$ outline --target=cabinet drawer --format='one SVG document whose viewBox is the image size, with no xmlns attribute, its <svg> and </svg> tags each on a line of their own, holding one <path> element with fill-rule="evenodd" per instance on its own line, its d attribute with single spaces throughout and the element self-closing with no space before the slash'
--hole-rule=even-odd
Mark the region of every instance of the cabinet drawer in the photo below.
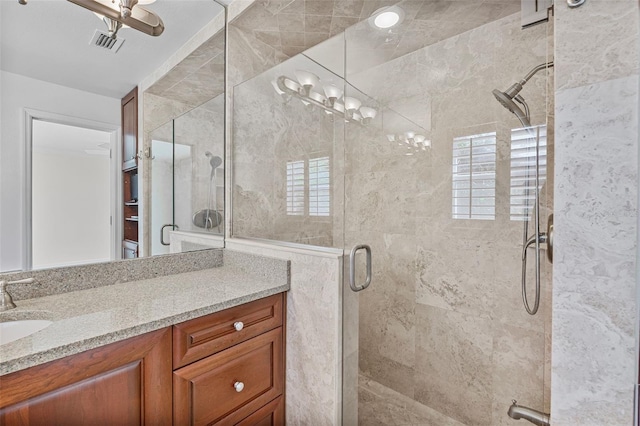
<svg viewBox="0 0 640 426">
<path fill-rule="evenodd" d="M 173 380 L 174 398 L 174 425 L 207 425 L 211 424 L 222 425 L 234 425 L 279 396 L 283 393 L 284 366 L 282 328 L 278 328 L 175 371 Z"/>
<path fill-rule="evenodd" d="M 259 335 L 282 325 L 283 319 L 283 293 L 272 296 L 179 324 L 175 325 L 173 329 L 173 361 L 174 369 L 181 367 Z M 242 328 L 237 331 L 235 323 L 242 323 Z"/>
<path fill-rule="evenodd" d="M 235 426 L 285 426 L 284 417 L 284 397 L 281 396 L 260 409 L 245 419 L 236 424 Z"/>
</svg>

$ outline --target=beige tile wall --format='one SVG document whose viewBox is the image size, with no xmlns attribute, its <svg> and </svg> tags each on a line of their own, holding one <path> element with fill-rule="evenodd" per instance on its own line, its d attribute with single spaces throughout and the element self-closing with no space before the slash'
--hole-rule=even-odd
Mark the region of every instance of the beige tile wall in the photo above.
<svg viewBox="0 0 640 426">
<path fill-rule="evenodd" d="M 556 242 L 554 267 L 551 413 L 554 425 L 633 425 L 634 409 L 634 388 L 637 381 L 637 320 L 638 136 L 639 56 L 640 20 L 638 2 L 622 0 L 593 0 L 576 9 L 569 9 L 563 1 L 556 4 L 556 138 Z"/>
<path fill-rule="evenodd" d="M 247 82 L 287 57 L 249 26 L 232 25 L 230 41 L 240 48 L 232 65 L 235 83 L 233 97 L 234 235 L 338 246 L 344 230 L 344 247 L 368 242 L 374 250 L 374 282 L 360 297 L 360 369 L 365 376 L 464 424 L 511 424 L 506 412 L 512 398 L 539 410 L 549 411 L 549 383 L 545 376 L 550 338 L 550 267 L 544 262 L 542 309 L 534 318 L 525 313 L 520 298 L 520 259 L 522 224 L 509 221 L 509 130 L 520 126 L 514 116 L 497 104 L 490 91 L 495 88 L 504 89 L 550 56 L 552 28 L 544 24 L 522 31 L 519 13 L 474 26 L 473 30 L 452 36 L 377 67 L 346 75 L 351 84 L 379 102 L 378 127 L 362 128 L 332 125 L 321 121 L 322 116 L 291 104 L 284 106 L 269 84 L 274 77 L 311 64 L 298 58 Z M 463 221 L 451 219 L 451 147 L 453 137 L 496 130 L 498 141 L 498 203 L 495 221 Z M 334 189 L 337 214 L 332 228 L 325 231 L 282 218 L 283 161 L 295 154 L 313 152 L 313 142 L 334 149 L 337 178 Z M 386 133 L 411 125 L 407 119 L 395 119 L 385 104 L 402 113 L 425 130 L 433 143 L 430 152 L 406 157 L 406 149 L 388 143 Z M 548 80 L 542 72 L 528 84 L 523 92 L 532 109 L 534 123 L 554 122 L 547 108 L 553 105 L 553 96 L 547 96 Z M 551 184 L 543 189 L 546 207 L 552 208 Z M 356 28 L 346 38 L 353 41 L 359 36 Z M 274 38 L 281 27 L 274 20 L 272 30 Z M 452 2 L 446 2 L 447 8 L 457 6 Z"/>
</svg>

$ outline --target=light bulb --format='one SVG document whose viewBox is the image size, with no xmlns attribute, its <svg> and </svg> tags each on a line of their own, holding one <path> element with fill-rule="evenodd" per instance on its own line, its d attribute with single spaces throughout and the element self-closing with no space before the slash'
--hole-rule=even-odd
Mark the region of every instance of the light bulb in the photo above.
<svg viewBox="0 0 640 426">
<path fill-rule="evenodd" d="M 362 123 L 366 125 L 370 123 L 377 114 L 377 110 L 373 108 L 369 107 L 361 107 L 359 111 L 363 118 Z"/>
<path fill-rule="evenodd" d="M 296 70 L 295 73 L 297 79 L 300 84 L 304 87 L 307 92 L 313 87 L 319 84 L 319 77 L 316 75 L 310 72 L 302 70 Z"/>
<path fill-rule="evenodd" d="M 379 28 L 384 29 L 392 27 L 397 24 L 400 20 L 400 16 L 397 12 L 393 11 L 387 11 L 379 14 L 374 18 L 374 24 Z"/>
<path fill-rule="evenodd" d="M 377 114 L 377 110 L 373 108 L 369 107 L 361 107 L 359 111 L 361 111 L 360 112 L 364 118 L 369 118 L 374 119 Z"/>
<path fill-rule="evenodd" d="M 416 143 L 423 143 L 425 140 L 426 139 L 425 136 L 418 134 L 414 136 L 414 139 Z"/>
<path fill-rule="evenodd" d="M 349 111 L 354 111 L 359 109 L 361 105 L 361 101 L 355 98 L 351 97 L 345 97 L 344 99 L 345 105 L 344 105 L 346 110 Z"/>
<path fill-rule="evenodd" d="M 333 97 L 333 102 L 335 102 L 335 100 L 340 99 L 343 93 L 343 91 L 339 88 L 334 85 L 330 84 L 323 86 L 326 96 L 331 100 Z"/>
</svg>

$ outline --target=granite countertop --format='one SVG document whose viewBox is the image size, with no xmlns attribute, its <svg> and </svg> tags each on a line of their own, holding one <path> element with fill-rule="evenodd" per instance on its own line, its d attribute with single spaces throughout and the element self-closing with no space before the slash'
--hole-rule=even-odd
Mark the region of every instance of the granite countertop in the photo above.
<svg viewBox="0 0 640 426">
<path fill-rule="evenodd" d="M 16 301 L 17 308 L 0 314 L 0 321 L 27 319 L 47 319 L 54 322 L 49 327 L 32 335 L 0 346 L 0 375 L 6 374 L 135 336 L 275 294 L 289 290 L 289 279 L 282 279 L 282 274 L 271 276 L 234 263 L 233 265 L 105 286 L 36 298 Z"/>
</svg>

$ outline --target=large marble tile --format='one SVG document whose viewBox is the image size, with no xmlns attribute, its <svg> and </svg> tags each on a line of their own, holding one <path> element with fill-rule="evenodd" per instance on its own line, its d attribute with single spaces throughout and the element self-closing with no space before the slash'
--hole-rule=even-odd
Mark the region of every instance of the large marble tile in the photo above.
<svg viewBox="0 0 640 426">
<path fill-rule="evenodd" d="M 555 237 L 554 260 L 552 378 L 552 416 L 558 424 L 627 424 L 631 421 L 633 408 L 633 388 L 637 359 L 635 355 L 636 301 L 637 198 L 638 76 L 633 76 L 563 91 L 556 93 L 556 141 Z"/>
<path fill-rule="evenodd" d="M 556 71 L 558 75 L 556 82 L 556 90 L 574 88 L 598 82 L 637 74 L 640 69 L 638 58 L 639 41 L 638 10 L 638 2 L 622 0 L 594 0 L 579 8 L 571 9 L 563 2 L 555 7 L 556 35 Z"/>
<path fill-rule="evenodd" d="M 516 399 L 523 405 L 542 411 L 543 407 L 544 387 L 543 379 L 544 365 L 545 341 L 544 333 L 494 322 L 494 333 L 492 361 L 492 392 L 495 398 L 509 401 Z"/>
<path fill-rule="evenodd" d="M 343 423 L 348 426 L 358 424 L 363 426 L 384 425 L 441 426 L 462 426 L 463 424 L 434 410 L 371 379 L 360 376 L 359 394 L 360 404 L 358 416 L 358 423 Z"/>
<path fill-rule="evenodd" d="M 415 187 L 417 183 L 412 177 L 412 171 L 370 173 L 345 176 L 345 191 L 346 228 L 353 231 L 366 231 L 370 229 L 385 229 L 391 232 L 403 233 L 415 226 L 415 218 L 412 214 L 415 208 L 416 192 Z M 384 192 L 378 190 L 382 187 L 386 188 Z"/>
<path fill-rule="evenodd" d="M 493 333 L 491 321 L 472 316 L 423 305 L 418 305 L 416 312 L 417 320 L 416 351 L 416 384 L 415 399 L 428 406 L 467 425 L 485 425 L 491 423 L 492 407 L 492 373 Z"/>
</svg>

